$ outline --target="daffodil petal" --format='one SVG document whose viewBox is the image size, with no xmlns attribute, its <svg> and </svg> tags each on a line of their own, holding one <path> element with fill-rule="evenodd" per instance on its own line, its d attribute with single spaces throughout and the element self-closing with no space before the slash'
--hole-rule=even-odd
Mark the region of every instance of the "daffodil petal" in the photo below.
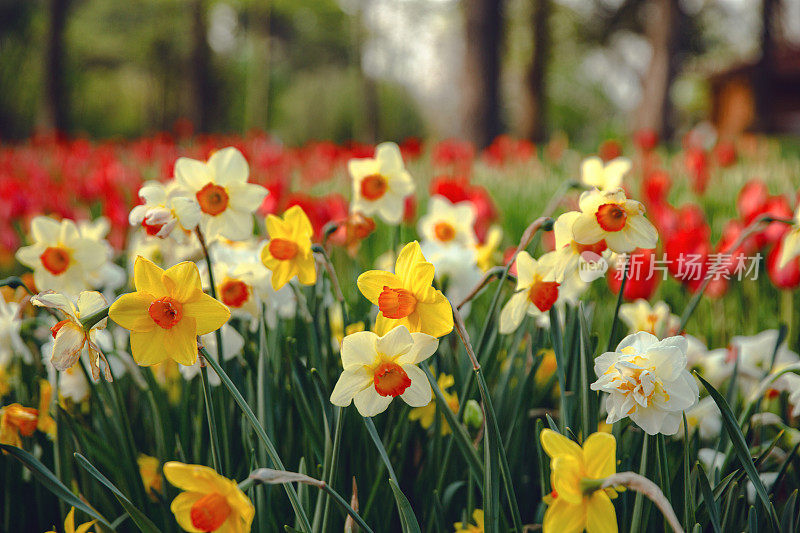
<svg viewBox="0 0 800 533">
<path fill-rule="evenodd" d="M 551 470 L 553 489 L 558 493 L 558 499 L 562 499 L 571 503 L 576 504 L 580 503 L 583 499 L 583 494 L 580 487 L 580 482 L 582 475 L 582 468 L 581 461 L 570 455 L 558 455 L 551 460 Z"/>
<path fill-rule="evenodd" d="M 156 327 L 155 323 L 149 314 L 148 310 L 154 299 L 150 293 L 142 292 L 135 292 L 122 295 L 110 306 L 109 315 L 110 319 L 122 327 L 131 331 L 144 332 L 149 331 Z"/>
<path fill-rule="evenodd" d="M 381 413 L 386 410 L 392 400 L 392 396 L 380 396 L 373 385 L 362 390 L 355 395 L 353 401 L 360 415 L 366 417 L 371 417 Z"/>
<path fill-rule="evenodd" d="M 134 265 L 134 283 L 136 290 L 147 293 L 157 298 L 167 295 L 167 290 L 162 280 L 164 270 L 159 267 L 149 260 L 141 256 L 137 256 Z"/>
<path fill-rule="evenodd" d="M 543 532 L 574 533 L 582 533 L 586 524 L 586 513 L 583 505 L 574 505 L 560 498 L 556 498 L 548 507 L 545 513 L 542 529 Z"/>
<path fill-rule="evenodd" d="M 180 302 L 187 302 L 191 301 L 197 297 L 199 292 L 202 292 L 202 287 L 197 266 L 194 262 L 185 261 L 174 266 L 165 271 L 163 275 L 163 282 L 171 297 Z"/>
<path fill-rule="evenodd" d="M 426 405 L 431 401 L 432 393 L 432 388 L 424 372 L 418 366 L 409 364 L 401 366 L 411 381 L 411 385 L 401 394 L 401 398 L 412 407 L 422 407 Z"/>
<path fill-rule="evenodd" d="M 579 445 L 560 434 L 550 429 L 544 429 L 541 433 L 540 439 L 544 450 L 552 459 L 560 455 L 568 455 L 578 459 L 582 460 L 583 454 L 582 450 Z"/>
<path fill-rule="evenodd" d="M 313 228 L 307 215 L 299 205 L 294 205 L 287 210 L 284 214 L 283 219 L 288 226 L 292 229 L 291 234 L 293 240 L 297 241 L 303 239 L 310 239 L 313 235 Z"/>
<path fill-rule="evenodd" d="M 587 477 L 595 479 L 604 478 L 614 474 L 616 471 L 616 443 L 615 439 L 612 435 L 607 433 L 597 432 L 589 436 L 583 444 L 583 452 L 585 472 Z"/>
<path fill-rule="evenodd" d="M 616 514 L 614 506 L 607 494 L 603 491 L 595 491 L 589 499 L 586 512 L 586 529 L 588 533 L 617 533 L 618 527 Z"/>
<path fill-rule="evenodd" d="M 192 317 L 196 321 L 197 335 L 205 335 L 218 329 L 230 319 L 230 311 L 227 306 L 203 292 L 196 300 L 183 304 L 183 308 L 184 316 Z"/>
<path fill-rule="evenodd" d="M 191 519 L 191 507 L 206 494 L 199 492 L 181 492 L 172 502 L 170 508 L 181 528 L 188 532 L 197 533 L 202 533 L 202 530 L 195 528 Z"/>
<path fill-rule="evenodd" d="M 355 395 L 367 387 L 372 386 L 372 377 L 365 367 L 361 366 L 344 370 L 340 376 L 330 396 L 330 401 L 335 405 L 343 407 L 349 406 Z"/>
<path fill-rule="evenodd" d="M 357 282 L 358 287 L 363 296 L 375 305 L 378 305 L 378 299 L 385 286 L 395 288 L 399 288 L 403 287 L 401 280 L 397 275 L 385 271 L 377 270 L 371 270 L 363 273 L 358 277 Z"/>
<path fill-rule="evenodd" d="M 184 316 L 180 321 L 167 331 L 165 338 L 167 352 L 171 358 L 181 365 L 190 366 L 196 362 L 198 353 L 197 344 L 197 331 L 195 317 Z"/>
<path fill-rule="evenodd" d="M 220 490 L 220 482 L 226 480 L 211 468 L 201 465 L 196 465 L 186 464 L 175 461 L 169 461 L 163 465 L 162 471 L 167 480 L 177 488 L 185 491 L 205 493 L 215 492 Z"/>
<path fill-rule="evenodd" d="M 139 331 L 131 331 L 130 336 L 131 354 L 138 365 L 143 366 L 149 366 L 163 362 L 169 355 L 165 347 L 166 339 L 166 330 L 159 327 L 155 327 L 150 331 L 145 332 Z"/>
</svg>

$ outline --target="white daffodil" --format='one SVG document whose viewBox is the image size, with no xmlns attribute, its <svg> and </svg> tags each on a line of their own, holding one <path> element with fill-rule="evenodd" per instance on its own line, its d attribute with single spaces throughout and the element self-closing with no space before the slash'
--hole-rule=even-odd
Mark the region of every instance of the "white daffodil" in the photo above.
<svg viewBox="0 0 800 533">
<path fill-rule="evenodd" d="M 439 195 L 431 197 L 427 213 L 418 220 L 418 230 L 423 242 L 428 241 L 447 246 L 456 245 L 464 247 L 472 247 L 476 245 L 477 239 L 474 229 L 474 225 L 477 214 L 474 204 L 468 201 L 453 203 Z"/>
<path fill-rule="evenodd" d="M 433 241 L 423 241 L 420 247 L 424 256 L 435 268 L 434 278 L 449 300 L 457 305 L 464 300 L 480 281 L 483 274 L 477 263 L 477 250 L 473 247 L 467 247 L 455 244 L 443 244 Z M 468 316 L 470 308 L 469 303 L 460 309 L 463 317 Z"/>
<path fill-rule="evenodd" d="M 799 205 L 794 217 L 794 223 L 783 238 L 781 254 L 779 261 L 779 268 L 782 268 L 792 260 L 800 255 L 800 205 Z"/>
<path fill-rule="evenodd" d="M 138 196 L 144 203 L 133 208 L 129 215 L 129 222 L 131 226 L 141 226 L 148 236 L 163 238 L 170 236 L 176 228 L 182 230 L 179 235 L 184 236 L 186 231 L 192 231 L 200 221 L 202 213 L 196 199 L 186 196 L 175 181 L 167 185 L 155 181 L 148 181 L 140 188 Z"/>
<path fill-rule="evenodd" d="M 253 284 L 254 277 L 252 273 L 253 265 L 245 262 L 237 264 L 223 261 L 215 261 L 213 264 L 215 287 L 217 298 L 229 308 L 232 316 L 246 319 L 251 322 L 259 317 L 259 302 Z M 209 288 L 208 268 L 204 262 L 199 268 L 204 290 Z"/>
<path fill-rule="evenodd" d="M 596 189 L 582 193 L 579 202 L 580 214 L 573 222 L 573 238 L 578 244 L 591 245 L 604 240 L 609 249 L 617 253 L 629 253 L 637 248 L 650 249 L 655 248 L 658 240 L 658 232 L 644 215 L 646 209 L 640 202 L 628 199 L 622 189 L 602 191 Z"/>
<path fill-rule="evenodd" d="M 343 341 L 341 351 L 343 371 L 329 399 L 335 405 L 346 407 L 353 401 L 359 413 L 365 417 L 372 417 L 386 410 L 393 398 L 400 396 L 410 407 L 423 407 L 430 402 L 432 390 L 425 373 L 417 366 L 434 354 L 438 346 L 438 339 L 423 333 L 411 333 L 402 325 L 394 328 L 381 337 L 370 331 L 357 332 L 346 336 Z"/>
<path fill-rule="evenodd" d="M 499 321 L 499 330 L 501 334 L 508 334 L 514 332 L 522 322 L 526 314 L 535 317 L 546 316 L 552 306 L 556 304 L 560 294 L 560 283 L 555 281 L 554 272 L 554 262 L 557 258 L 553 252 L 545 254 L 537 260 L 532 258 L 525 250 L 518 254 L 516 261 L 517 279 L 515 291 L 502 310 Z"/>
<path fill-rule="evenodd" d="M 713 471 L 717 469 L 721 471 L 725 461 L 725 453 L 709 448 L 702 448 L 698 450 L 698 458 L 710 475 L 713 476 Z"/>
<path fill-rule="evenodd" d="M 722 429 L 722 424 L 721 413 L 717 405 L 711 397 L 707 396 L 685 412 L 689 434 L 690 437 L 697 431 L 701 440 L 707 441 L 718 438 Z M 682 420 L 675 436 L 682 439 L 685 437 Z"/>
<path fill-rule="evenodd" d="M 244 339 L 238 331 L 228 324 L 224 324 L 220 329 L 220 333 L 222 338 L 222 350 L 223 360 L 228 361 L 234 358 L 240 353 L 244 346 Z M 208 354 L 218 362 L 218 355 L 216 331 L 199 337 Z M 193 364 L 188 366 L 182 365 L 178 365 L 181 374 L 185 380 L 190 381 L 201 372 L 201 364 L 199 359 Z M 209 367 L 208 372 L 208 381 L 210 386 L 217 386 L 221 384 L 221 380 L 219 376 L 213 369 Z"/>
<path fill-rule="evenodd" d="M 20 337 L 21 319 L 19 309 L 19 304 L 15 302 L 6 302 L 1 293 L 0 295 L 0 367 L 8 366 L 15 356 L 21 356 L 25 362 L 31 363 L 33 359 L 30 351 Z"/>
<path fill-rule="evenodd" d="M 750 392 L 770 370 L 775 371 L 784 366 L 800 361 L 800 356 L 795 352 L 789 349 L 785 340 L 778 346 L 777 344 L 779 332 L 775 329 L 770 329 L 751 336 L 735 336 L 731 339 L 724 366 L 720 370 L 725 379 L 731 378 L 736 367 L 737 382 L 746 393 Z M 773 388 L 781 391 L 786 387 L 782 384 L 786 376 L 782 376 L 773 384 Z"/>
<path fill-rule="evenodd" d="M 660 338 L 675 335 L 680 325 L 680 318 L 671 313 L 668 304 L 662 301 L 657 302 L 651 306 L 645 299 L 637 299 L 635 302 L 622 304 L 619 310 L 619 317 L 629 328 L 629 333 L 635 333 L 639 331 L 644 331 L 654 335 Z"/>
<path fill-rule="evenodd" d="M 53 340 L 42 345 L 41 350 L 42 362 L 47 370 L 48 380 L 53 388 L 58 390 L 59 398 L 68 399 L 75 403 L 79 403 L 87 399 L 90 394 L 90 386 L 88 381 L 85 376 L 84 371 L 79 365 L 75 365 L 67 369 L 60 372 L 56 370 L 51 362 L 55 341 Z"/>
<path fill-rule="evenodd" d="M 200 221 L 200 228 L 208 240 L 221 236 L 233 240 L 243 240 L 252 236 L 253 228 L 253 214 L 261 205 L 268 192 L 263 186 L 248 182 L 249 166 L 243 155 L 236 148 L 228 147 L 213 153 L 207 162 L 192 159 L 184 157 L 178 159 L 175 164 L 175 178 L 180 187 L 196 199 L 202 214 Z"/>
<path fill-rule="evenodd" d="M 553 227 L 555 246 L 554 275 L 559 281 L 568 277 L 573 273 L 579 271 L 582 262 L 595 262 L 602 258 L 607 262 L 610 252 L 606 252 L 607 248 L 604 240 L 589 244 L 581 244 L 574 239 L 573 230 L 573 225 L 582 213 L 575 211 L 561 214 L 556 220 Z"/>
<path fill-rule="evenodd" d="M 84 238 L 99 242 L 106 248 L 106 260 L 98 269 L 90 273 L 89 277 L 90 287 L 102 289 L 105 297 L 113 299 L 115 291 L 125 285 L 128 279 L 124 268 L 111 261 L 116 251 L 106 239 L 111 228 L 109 220 L 103 216 L 91 221 L 85 220 L 79 221 L 77 225 L 80 235 Z"/>
<path fill-rule="evenodd" d="M 55 324 L 50 330 L 54 339 L 51 362 L 57 370 L 64 371 L 70 368 L 84 355 L 90 364 L 92 375 L 95 380 L 99 380 L 100 372 L 98 359 L 103 360 L 105 377 L 110 382 L 112 378 L 107 360 L 97 344 L 97 333 L 106 327 L 108 318 L 104 318 L 92 326 L 87 334 L 81 322 L 81 318 L 86 318 L 108 306 L 107 302 L 103 295 L 95 291 L 85 291 L 80 294 L 75 303 L 63 294 L 47 291 L 31 297 L 31 303 L 37 306 L 60 310 L 66 318 Z"/>
<path fill-rule="evenodd" d="M 596 156 L 585 158 L 581 165 L 581 181 L 584 185 L 602 190 L 615 190 L 622 186 L 623 178 L 630 170 L 632 166 L 631 162 L 628 158 L 619 157 L 605 164 L 603 163 L 602 159 Z"/>
<path fill-rule="evenodd" d="M 402 219 L 404 211 L 404 199 L 415 191 L 415 184 L 410 175 L 405 169 L 401 153 L 398 146 L 394 143 L 387 142 L 380 144 L 376 148 L 374 158 L 363 158 L 351 159 L 348 163 L 348 170 L 352 180 L 353 192 L 351 204 L 351 212 L 369 216 L 376 214 L 388 224 L 397 225 Z"/>
<path fill-rule="evenodd" d="M 108 249 L 105 243 L 97 239 L 87 238 L 82 235 L 74 221 L 67 219 L 59 221 L 43 216 L 38 216 L 31 222 L 31 236 L 33 244 L 20 248 L 16 253 L 16 257 L 19 262 L 33 270 L 34 282 L 40 288 L 75 295 L 88 288 L 96 287 L 97 273 L 108 260 Z"/>
<path fill-rule="evenodd" d="M 650 436 L 659 433 L 674 435 L 682 421 L 682 413 L 697 403 L 699 394 L 696 382 L 686 369 L 686 339 L 680 336 L 670 337 L 660 341 L 651 333 L 639 332 L 624 338 L 614 352 L 607 352 L 595 359 L 595 370 L 598 380 L 591 385 L 590 389 L 609 393 L 606 404 L 608 414 L 606 422 L 612 424 L 628 416 Z"/>
</svg>

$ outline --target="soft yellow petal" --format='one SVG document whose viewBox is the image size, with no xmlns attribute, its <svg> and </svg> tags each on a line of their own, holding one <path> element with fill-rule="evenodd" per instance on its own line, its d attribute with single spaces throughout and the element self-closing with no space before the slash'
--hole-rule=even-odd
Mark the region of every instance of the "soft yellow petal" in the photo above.
<svg viewBox="0 0 800 533">
<path fill-rule="evenodd" d="M 199 492 L 182 492 L 173 500 L 170 508 L 174 515 L 180 527 L 187 531 L 194 533 L 202 533 L 202 530 L 198 529 L 193 526 L 190 514 L 192 506 L 206 494 Z"/>
<path fill-rule="evenodd" d="M 617 533 L 618 527 L 615 509 L 613 504 L 605 492 L 601 491 L 595 491 L 589 499 L 587 506 L 586 517 L 586 529 L 588 533 Z"/>
<path fill-rule="evenodd" d="M 396 288 L 402 287 L 401 279 L 397 275 L 381 270 L 371 270 L 363 273 L 358 277 L 357 284 L 360 291 L 367 299 L 375 305 L 378 305 L 378 299 L 385 286 Z"/>
<path fill-rule="evenodd" d="M 266 229 L 270 239 L 279 238 L 290 238 L 291 234 L 291 228 L 280 217 L 270 214 L 266 218 L 265 225 L 266 223 Z"/>
<path fill-rule="evenodd" d="M 149 260 L 141 256 L 137 256 L 134 266 L 134 283 L 137 291 L 145 292 L 150 294 L 157 298 L 168 295 L 167 290 L 162 280 L 164 270 L 159 267 Z"/>
<path fill-rule="evenodd" d="M 200 297 L 188 303 L 183 304 L 183 311 L 185 316 L 194 318 L 196 322 L 197 335 L 205 335 L 218 329 L 230 319 L 230 311 L 227 306 L 210 296 L 202 292 Z"/>
<path fill-rule="evenodd" d="M 404 287 L 411 291 L 417 298 L 427 300 L 432 296 L 431 288 L 435 273 L 435 268 L 433 264 L 425 262 L 420 262 L 412 265 L 403 278 Z"/>
<path fill-rule="evenodd" d="M 122 327 L 131 331 L 144 332 L 149 331 L 156 327 L 155 323 L 150 316 L 148 310 L 154 299 L 152 294 L 145 292 L 135 292 L 122 295 L 109 307 L 109 317 Z"/>
<path fill-rule="evenodd" d="M 198 296 L 198 291 L 202 293 L 202 287 L 197 266 L 192 262 L 185 261 L 174 266 L 165 271 L 163 277 L 163 282 L 171 297 L 180 302 L 188 302 L 194 299 Z"/>
<path fill-rule="evenodd" d="M 193 365 L 196 361 L 198 352 L 197 347 L 197 333 L 196 322 L 194 318 L 184 316 L 179 322 L 167 331 L 164 339 L 168 355 L 178 363 L 187 366 Z"/>
<path fill-rule="evenodd" d="M 65 533 L 74 533 L 74 514 L 75 510 L 73 506 L 69 512 L 65 520 L 64 526 L 65 528 Z"/>
<path fill-rule="evenodd" d="M 585 473 L 587 477 L 596 479 L 608 477 L 616 472 L 616 443 L 615 439 L 611 434 L 605 433 L 594 433 L 587 438 L 583 445 L 583 450 Z"/>
<path fill-rule="evenodd" d="M 574 442 L 560 434 L 550 429 L 544 429 L 541 433 L 540 438 L 544 451 L 552 458 L 562 455 L 566 455 L 574 457 L 582 461 L 583 454 L 581 448 Z"/>
<path fill-rule="evenodd" d="M 545 513 L 542 529 L 543 533 L 582 533 L 586 524 L 586 511 L 584 505 L 573 505 L 561 498 L 556 498 L 548 507 Z"/>
<path fill-rule="evenodd" d="M 156 326 L 152 331 L 144 332 L 132 331 L 130 335 L 131 354 L 138 365 L 143 366 L 148 366 L 160 363 L 169 357 L 165 344 L 166 340 L 166 330 Z"/>
<path fill-rule="evenodd" d="M 434 337 L 441 337 L 448 334 L 453 330 L 454 322 L 452 308 L 448 300 L 438 291 L 438 293 L 433 303 L 426 303 L 418 302 L 416 309 L 414 314 L 418 315 L 420 324 L 419 328 L 411 331 L 425 333 Z"/>
<path fill-rule="evenodd" d="M 559 498 L 574 504 L 580 503 L 583 499 L 583 495 L 580 485 L 580 480 L 582 476 L 582 470 L 580 462 L 575 457 L 568 455 L 560 455 L 551 460 L 551 472 L 553 489 L 557 492 Z"/>
<path fill-rule="evenodd" d="M 299 205 L 294 205 L 285 212 L 283 218 L 285 222 L 291 229 L 291 233 L 293 240 L 298 241 L 302 239 L 310 239 L 313 234 L 313 228 L 307 216 L 303 210 Z"/>
<path fill-rule="evenodd" d="M 277 291 L 289 282 L 297 273 L 297 268 L 294 261 L 286 261 L 274 260 L 274 263 L 268 264 L 265 261 L 265 264 L 272 272 L 271 282 L 273 289 Z"/>
<path fill-rule="evenodd" d="M 97 520 L 93 520 L 90 522 L 88 522 L 80 525 L 75 531 L 75 533 L 87 533 L 92 526 L 97 522 Z"/>
<path fill-rule="evenodd" d="M 226 479 L 211 468 L 203 465 L 186 464 L 175 461 L 169 461 L 163 465 L 162 471 L 167 480 L 173 485 L 181 490 L 204 493 L 219 492 L 223 492 L 227 490 Z"/>
<path fill-rule="evenodd" d="M 310 252 L 307 256 L 297 259 L 296 264 L 298 281 L 304 285 L 315 285 L 317 278 L 316 263 L 313 254 Z"/>
<path fill-rule="evenodd" d="M 400 253 L 396 261 L 395 272 L 401 279 L 405 281 L 410 273 L 412 266 L 418 263 L 426 262 L 424 256 L 421 251 L 420 244 L 416 241 L 406 244 Z"/>
</svg>

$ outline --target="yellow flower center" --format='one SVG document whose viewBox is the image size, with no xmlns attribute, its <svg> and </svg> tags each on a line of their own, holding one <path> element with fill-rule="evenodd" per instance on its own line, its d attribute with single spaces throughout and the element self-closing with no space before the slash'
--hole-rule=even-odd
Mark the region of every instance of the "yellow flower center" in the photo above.
<svg viewBox="0 0 800 533">
<path fill-rule="evenodd" d="M 401 366 L 393 362 L 383 362 L 374 370 L 374 386 L 379 395 L 395 397 L 403 393 L 411 384 L 411 380 Z"/>
<path fill-rule="evenodd" d="M 384 196 L 388 188 L 388 184 L 386 178 L 379 174 L 373 174 L 368 176 L 367 176 L 361 181 L 360 188 L 362 197 L 368 200 L 373 201 L 377 200 Z"/>
<path fill-rule="evenodd" d="M 202 211 L 207 214 L 214 216 L 219 215 L 227 209 L 229 202 L 229 196 L 225 188 L 212 183 L 208 183 L 196 193 L 197 200 Z"/>
<path fill-rule="evenodd" d="M 293 259 L 298 254 L 298 247 L 296 243 L 290 240 L 278 238 L 274 238 L 269 243 L 269 252 L 276 259 L 284 261 Z"/>
<path fill-rule="evenodd" d="M 54 275 L 59 275 L 65 272 L 69 267 L 71 260 L 71 256 L 70 251 L 63 247 L 49 247 L 40 255 L 40 259 L 44 268 Z"/>
<path fill-rule="evenodd" d="M 220 294 L 222 302 L 228 306 L 236 308 L 240 307 L 248 300 L 249 294 L 249 288 L 245 283 L 240 280 L 227 279 L 220 287 Z"/>
<path fill-rule="evenodd" d="M 193 504 L 190 511 L 190 517 L 193 526 L 203 532 L 211 532 L 219 529 L 231 514 L 231 508 L 225 497 L 216 492 L 205 495 Z"/>
<path fill-rule="evenodd" d="M 610 203 L 608 204 L 604 204 L 599 207 L 595 215 L 598 223 L 603 230 L 610 232 L 616 232 L 621 230 L 625 227 L 627 219 L 627 212 L 618 204 Z"/>
<path fill-rule="evenodd" d="M 434 233 L 437 239 L 442 242 L 448 242 L 454 239 L 456 235 L 456 231 L 452 224 L 443 221 L 435 224 L 434 229 Z"/>
<path fill-rule="evenodd" d="M 378 298 L 378 307 L 380 311 L 386 318 L 393 319 L 401 319 L 407 317 L 416 310 L 417 300 L 413 294 L 407 290 L 400 288 L 391 288 L 385 285 L 382 291 Z"/>
<path fill-rule="evenodd" d="M 150 316 L 157 325 L 164 329 L 169 329 L 176 325 L 181 319 L 183 315 L 183 308 L 181 303 L 169 297 L 163 297 L 152 302 L 148 310 Z"/>
</svg>

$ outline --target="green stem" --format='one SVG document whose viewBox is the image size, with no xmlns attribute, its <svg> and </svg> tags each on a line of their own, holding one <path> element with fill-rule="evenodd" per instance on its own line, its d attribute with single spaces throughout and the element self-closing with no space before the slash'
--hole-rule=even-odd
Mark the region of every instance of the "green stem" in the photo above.
<svg viewBox="0 0 800 533">
<path fill-rule="evenodd" d="M 634 503 L 633 515 L 632 516 L 630 530 L 631 533 L 638 533 L 643 529 L 641 528 L 644 503 L 644 496 L 639 492 L 637 492 Z M 649 435 L 644 433 L 640 465 L 638 474 L 643 477 L 647 478 L 647 470 Z"/>
<path fill-rule="evenodd" d="M 208 422 L 210 437 L 210 443 L 213 466 L 216 471 L 221 474 L 221 463 L 220 452 L 216 422 L 214 411 L 211 399 L 211 392 L 208 380 L 208 373 L 206 365 L 201 360 L 201 372 L 200 372 L 204 398 L 205 408 Z"/>
<path fill-rule="evenodd" d="M 250 423 L 259 439 L 264 446 L 270 458 L 276 469 L 284 470 L 284 466 L 274 445 L 266 433 L 255 415 L 234 384 L 218 362 L 211 358 L 203 346 L 199 346 L 198 349 L 219 376 L 223 384 L 227 388 L 234 400 Z M 286 484 L 284 486 L 293 509 L 301 525 L 301 530 L 311 533 L 312 529 L 307 515 L 293 486 Z"/>
<path fill-rule="evenodd" d="M 625 264 L 623 268 L 622 277 L 614 312 L 606 351 L 611 351 L 614 349 L 617 329 L 619 318 L 618 319 L 619 312 L 624 296 L 623 297 L 628 278 L 630 263 L 630 256 L 627 256 Z"/>
</svg>

